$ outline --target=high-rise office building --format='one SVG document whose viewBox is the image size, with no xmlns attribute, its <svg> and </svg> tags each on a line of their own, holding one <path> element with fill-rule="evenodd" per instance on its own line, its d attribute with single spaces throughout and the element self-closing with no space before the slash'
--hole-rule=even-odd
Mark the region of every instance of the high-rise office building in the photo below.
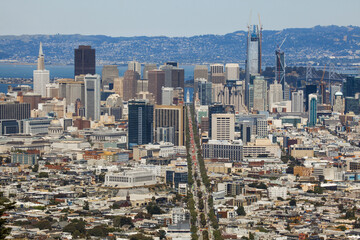
<svg viewBox="0 0 360 240">
<path fill-rule="evenodd" d="M 225 77 L 224 68 L 223 64 L 212 64 L 211 66 L 210 64 L 211 81 L 212 83 L 216 84 L 218 83 L 225 84 Z"/>
<path fill-rule="evenodd" d="M 344 82 L 343 85 L 343 91 L 344 97 L 355 97 L 356 92 L 357 93 L 360 93 L 360 76 L 348 76 Z"/>
<path fill-rule="evenodd" d="M 304 102 L 304 97 L 303 90 L 299 90 L 296 92 L 292 92 L 291 107 L 292 112 L 304 112 L 304 105 L 303 100 Z"/>
<path fill-rule="evenodd" d="M 269 89 L 268 97 L 269 111 L 272 112 L 273 108 L 273 104 L 279 102 L 280 102 L 283 100 L 283 96 L 282 85 L 278 83 L 275 80 L 274 84 L 270 84 Z"/>
<path fill-rule="evenodd" d="M 335 94 L 338 92 L 342 92 L 341 90 L 341 86 L 339 85 L 331 85 L 330 88 L 330 103 L 332 107 L 334 104 Z"/>
<path fill-rule="evenodd" d="M 45 70 L 44 60 L 44 56 L 42 47 L 42 43 L 40 41 L 39 54 L 37 62 L 37 70 L 34 70 L 33 73 L 33 79 L 34 89 L 34 93 L 40 94 L 42 97 L 46 97 L 46 84 L 49 84 L 50 78 L 49 71 L 47 70 Z"/>
<path fill-rule="evenodd" d="M 309 95 L 312 94 L 316 94 L 317 92 L 317 85 L 311 84 L 313 85 L 308 84 L 310 85 L 306 85 L 305 90 L 305 109 L 306 113 L 308 111 L 309 103 Z"/>
<path fill-rule="evenodd" d="M 13 119 L 20 120 L 30 118 L 30 103 L 7 102 L 0 102 L 0 120 L 7 119 Z"/>
<path fill-rule="evenodd" d="M 212 116 L 212 120 L 211 124 L 212 134 L 211 139 L 214 140 L 234 140 L 235 124 L 235 115 L 233 114 L 213 114 Z"/>
<path fill-rule="evenodd" d="M 266 111 L 267 109 L 267 83 L 264 78 L 263 76 L 256 76 L 254 80 L 253 89 L 254 87 L 253 108 L 254 110 L 261 111 Z"/>
<path fill-rule="evenodd" d="M 355 115 L 359 115 L 360 113 L 360 99 L 353 97 L 345 97 L 345 113 L 353 112 Z"/>
<path fill-rule="evenodd" d="M 75 58 L 74 60 L 75 66 L 75 70 L 74 72 L 75 76 L 82 75 L 90 74 L 94 75 L 96 72 L 95 65 L 96 67 L 95 58 L 95 49 L 92 49 L 91 46 L 80 45 L 78 48 L 74 50 L 74 54 Z"/>
<path fill-rule="evenodd" d="M 343 114 L 345 109 L 345 100 L 343 96 L 343 93 L 341 92 L 336 92 L 334 97 L 333 112 L 337 112 L 338 113 Z"/>
<path fill-rule="evenodd" d="M 285 56 L 284 52 L 279 49 L 278 48 L 275 52 L 275 62 L 276 60 L 275 69 L 275 81 L 280 84 L 282 85 L 282 89 L 284 90 L 283 97 L 284 100 L 290 100 L 285 98 L 285 86 L 286 82 L 285 77 Z"/>
<path fill-rule="evenodd" d="M 308 126 L 310 127 L 314 127 L 316 125 L 317 121 L 317 95 L 315 94 L 309 94 L 309 101 L 308 99 L 309 105 L 308 107 L 309 111 L 309 115 Z"/>
<path fill-rule="evenodd" d="M 209 137 L 211 140 L 212 134 L 212 116 L 213 114 L 224 113 L 229 113 L 233 114 L 235 113 L 234 106 L 228 105 L 230 106 L 226 106 L 222 104 L 216 104 L 209 106 Z"/>
<path fill-rule="evenodd" d="M 204 79 L 200 79 L 198 82 L 198 95 L 200 100 L 200 104 L 203 105 L 210 105 L 212 102 L 212 83 Z"/>
<path fill-rule="evenodd" d="M 197 79 L 204 79 L 208 80 L 208 66 L 206 65 L 196 65 L 194 69 L 194 80 Z"/>
<path fill-rule="evenodd" d="M 67 105 L 68 104 L 75 103 L 76 99 L 80 99 L 81 103 L 84 104 L 85 102 L 85 93 L 84 76 L 76 76 L 75 79 L 61 79 L 57 80 L 57 81 L 59 85 L 59 98 L 66 98 Z"/>
<path fill-rule="evenodd" d="M 184 69 L 182 68 L 175 67 L 172 65 L 162 65 L 164 66 L 160 66 L 160 70 L 164 71 L 165 73 L 165 87 L 171 87 L 175 88 L 179 87 L 184 88 Z"/>
<path fill-rule="evenodd" d="M 148 91 L 153 94 L 156 104 L 161 105 L 162 103 L 162 87 L 164 86 L 165 82 L 165 72 L 161 70 L 156 70 L 158 69 L 154 70 L 151 70 L 147 72 L 148 76 Z"/>
<path fill-rule="evenodd" d="M 116 77 L 118 78 L 114 78 L 114 89 L 113 89 L 115 93 L 117 93 L 122 99 L 123 97 L 124 81 L 124 77 Z"/>
<path fill-rule="evenodd" d="M 245 72 L 245 103 L 249 110 L 250 95 L 249 91 L 251 74 L 252 75 L 259 74 L 261 73 L 261 49 L 262 35 L 262 31 L 261 26 L 255 25 L 251 25 L 253 26 L 249 26 L 247 38 L 247 54 Z"/>
<path fill-rule="evenodd" d="M 155 131 L 157 133 L 159 128 L 172 128 L 173 130 L 174 138 L 173 136 L 174 141 L 172 143 L 177 146 L 183 146 L 184 144 L 184 107 L 182 106 L 173 106 L 159 105 L 155 105 L 154 121 Z"/>
<path fill-rule="evenodd" d="M 149 104 L 147 100 L 131 100 L 128 104 L 128 148 L 131 149 L 137 145 L 147 144 L 153 142 L 153 127 L 154 105 Z"/>
<path fill-rule="evenodd" d="M 173 103 L 173 93 L 174 89 L 170 87 L 162 87 L 162 105 L 172 105 Z"/>
<path fill-rule="evenodd" d="M 141 77 L 141 63 L 140 63 L 136 61 L 130 61 L 128 64 L 128 70 L 131 70 L 138 73 L 139 75 L 139 80 Z"/>
<path fill-rule="evenodd" d="M 116 65 L 104 65 L 102 71 L 102 81 L 101 85 L 102 89 L 107 89 L 111 90 L 113 89 L 114 79 L 119 77 L 119 71 Z"/>
<path fill-rule="evenodd" d="M 143 79 L 147 80 L 148 78 L 148 71 L 154 70 L 157 69 L 157 65 L 155 64 L 149 63 L 151 64 L 145 64 L 144 68 L 143 69 Z"/>
<path fill-rule="evenodd" d="M 98 120 L 100 119 L 100 108 L 101 84 L 101 80 L 99 75 L 97 74 L 94 75 L 88 74 L 84 76 L 85 88 L 85 115 L 87 119 Z"/>
<path fill-rule="evenodd" d="M 132 70 L 128 70 L 124 73 L 123 88 L 123 98 L 126 102 L 127 101 L 136 97 L 137 89 L 137 82 L 140 78 L 140 76 L 138 72 Z"/>
<path fill-rule="evenodd" d="M 239 80 L 240 76 L 240 71 L 239 64 L 231 63 L 229 63 L 225 65 L 225 68 L 226 80 Z"/>
<path fill-rule="evenodd" d="M 257 118 L 256 121 L 256 135 L 260 137 L 264 138 L 268 136 L 268 128 L 267 130 L 268 124 L 267 119 L 263 118 Z"/>
<path fill-rule="evenodd" d="M 240 128 L 241 139 L 244 145 L 245 145 L 249 142 L 251 142 L 251 138 L 253 125 L 252 122 L 247 120 L 248 121 L 244 121 L 240 122 L 239 126 Z"/>
</svg>

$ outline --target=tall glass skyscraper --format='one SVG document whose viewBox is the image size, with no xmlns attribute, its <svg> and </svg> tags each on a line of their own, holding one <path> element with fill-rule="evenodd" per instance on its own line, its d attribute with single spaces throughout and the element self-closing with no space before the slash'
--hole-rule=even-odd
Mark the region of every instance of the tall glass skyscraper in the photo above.
<svg viewBox="0 0 360 240">
<path fill-rule="evenodd" d="M 262 73 L 261 72 L 261 43 L 262 39 L 261 26 L 259 27 L 258 25 L 249 26 L 249 27 L 247 39 L 247 52 L 246 67 L 245 72 L 246 70 L 245 83 L 245 104 L 248 108 L 249 110 L 249 102 L 250 102 L 249 98 L 250 94 L 249 91 L 250 79 L 251 75 L 258 74 Z"/>
<path fill-rule="evenodd" d="M 85 114 L 86 118 L 94 120 L 99 120 L 100 118 L 100 110 L 101 84 L 100 75 L 96 74 L 97 75 L 93 75 L 87 74 L 84 79 L 85 85 Z"/>
<path fill-rule="evenodd" d="M 309 97 L 309 115 L 308 126 L 310 127 L 314 127 L 316 125 L 317 119 L 317 95 L 315 94 L 310 94 Z"/>
<path fill-rule="evenodd" d="M 83 74 L 92 74 L 92 75 L 96 73 L 95 68 L 95 49 L 93 49 L 89 46 L 80 45 L 79 48 L 74 50 L 74 61 L 75 65 L 74 74 L 75 76 Z"/>
<path fill-rule="evenodd" d="M 153 119 L 154 105 L 150 104 L 147 100 L 133 100 L 128 102 L 128 148 L 131 149 L 137 145 L 147 144 L 153 142 Z"/>
</svg>

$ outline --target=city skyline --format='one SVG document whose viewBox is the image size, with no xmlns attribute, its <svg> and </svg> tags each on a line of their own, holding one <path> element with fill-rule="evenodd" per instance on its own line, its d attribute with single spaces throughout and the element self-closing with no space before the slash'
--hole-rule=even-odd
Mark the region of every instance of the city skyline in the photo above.
<svg viewBox="0 0 360 240">
<path fill-rule="evenodd" d="M 0 11 L 1 35 L 42 34 L 76 34 L 93 35 L 98 34 L 112 36 L 168 36 L 172 37 L 179 36 L 190 36 L 208 34 L 224 34 L 241 30 L 246 30 L 248 24 L 258 24 L 258 13 L 264 29 L 277 30 L 291 28 L 335 25 L 346 26 L 360 26 L 360 20 L 357 16 L 357 11 L 360 7 L 360 2 L 355 0 L 347 1 L 346 5 L 338 1 L 317 1 L 313 2 L 307 1 L 245 1 L 229 0 L 224 4 L 219 4 L 214 1 L 201 1 L 191 2 L 187 0 L 180 3 L 173 1 L 120 1 L 110 0 L 105 3 L 94 1 L 81 1 L 71 2 L 67 0 L 52 2 L 51 6 L 44 0 L 27 1 L 21 0 L 17 1 L 3 1 Z M 8 21 L 16 15 L 16 21 Z M 97 16 L 89 19 L 89 15 Z M 66 17 L 56 17 L 60 14 Z"/>
</svg>

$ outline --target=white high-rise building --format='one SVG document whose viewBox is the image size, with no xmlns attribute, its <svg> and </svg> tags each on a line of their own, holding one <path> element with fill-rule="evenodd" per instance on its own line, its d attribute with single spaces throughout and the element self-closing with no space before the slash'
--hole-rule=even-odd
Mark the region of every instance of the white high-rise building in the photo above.
<svg viewBox="0 0 360 240">
<path fill-rule="evenodd" d="M 283 98 L 283 96 L 282 85 L 276 82 L 274 84 L 270 84 L 269 88 L 268 101 L 269 107 L 269 111 L 272 112 L 273 106 L 274 103 L 281 102 Z"/>
<path fill-rule="evenodd" d="M 172 105 L 173 103 L 173 93 L 174 89 L 170 87 L 162 87 L 162 105 Z"/>
<path fill-rule="evenodd" d="M 234 140 L 235 124 L 235 115 L 233 114 L 212 114 L 211 126 L 212 134 L 212 139 L 215 140 Z"/>
<path fill-rule="evenodd" d="M 34 70 L 33 73 L 33 77 L 34 93 L 40 94 L 42 97 L 46 97 L 46 84 L 48 84 L 50 79 L 49 71 L 47 70 L 45 70 L 44 60 L 44 56 L 42 48 L 42 44 L 40 41 L 39 54 L 37 62 L 37 70 Z"/>
<path fill-rule="evenodd" d="M 294 112 L 304 112 L 304 102 L 303 104 L 304 98 L 304 94 L 302 90 L 300 90 L 296 92 L 292 92 L 291 107 L 291 111 Z"/>
<path fill-rule="evenodd" d="M 138 73 L 141 77 L 141 63 L 140 63 L 136 61 L 130 61 L 128 64 L 128 70 L 131 70 Z"/>
<path fill-rule="evenodd" d="M 240 69 L 238 64 L 233 63 L 229 63 L 225 65 L 226 80 L 239 80 L 240 73 Z"/>
<path fill-rule="evenodd" d="M 267 109 L 267 83 L 264 78 L 263 76 L 256 76 L 253 83 L 253 93 L 254 91 L 253 98 L 253 109 L 259 111 L 266 111 Z"/>
<path fill-rule="evenodd" d="M 84 76 L 85 88 L 85 115 L 87 119 L 98 120 L 100 119 L 100 114 L 101 88 L 101 84 L 100 75 L 96 74 L 94 75 L 88 74 Z"/>
</svg>

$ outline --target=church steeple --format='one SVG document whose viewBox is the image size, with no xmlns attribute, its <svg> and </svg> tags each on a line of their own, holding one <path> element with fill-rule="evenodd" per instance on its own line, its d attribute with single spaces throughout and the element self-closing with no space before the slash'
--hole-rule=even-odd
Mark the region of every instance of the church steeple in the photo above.
<svg viewBox="0 0 360 240">
<path fill-rule="evenodd" d="M 40 42 L 39 53 L 37 64 L 37 70 L 45 70 L 44 61 L 44 56 L 42 46 L 42 42 Z"/>
</svg>

